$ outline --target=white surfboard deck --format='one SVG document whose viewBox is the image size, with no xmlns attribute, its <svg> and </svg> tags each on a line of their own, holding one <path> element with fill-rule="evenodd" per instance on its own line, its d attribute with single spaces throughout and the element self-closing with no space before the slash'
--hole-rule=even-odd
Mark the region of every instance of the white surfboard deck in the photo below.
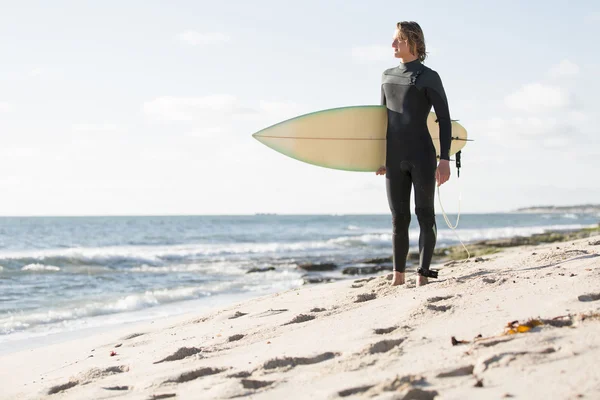
<svg viewBox="0 0 600 400">
<path fill-rule="evenodd" d="M 254 138 L 269 147 L 285 155 L 307 163 L 328 168 L 352 171 L 373 172 L 385 164 L 387 117 L 386 106 L 357 106 L 329 109 L 296 117 L 271 126 L 253 134 Z M 453 155 L 465 146 L 468 132 L 458 122 L 452 121 L 452 141 L 449 155 Z M 439 157 L 439 131 L 435 113 L 431 112 L 428 118 L 427 124 L 434 146 Z"/>
</svg>

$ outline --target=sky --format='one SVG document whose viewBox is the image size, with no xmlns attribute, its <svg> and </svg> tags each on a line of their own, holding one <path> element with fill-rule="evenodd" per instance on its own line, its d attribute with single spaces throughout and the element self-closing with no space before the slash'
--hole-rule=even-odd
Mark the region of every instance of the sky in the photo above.
<svg viewBox="0 0 600 400">
<path fill-rule="evenodd" d="M 252 138 L 252 133 L 283 120 L 314 111 L 346 106 L 380 104 L 381 72 L 398 64 L 390 45 L 397 21 L 416 20 L 423 28 L 429 56 L 424 63 L 439 73 L 445 88 L 452 118 L 460 121 L 473 140 L 463 149 L 460 179 L 452 162 L 452 179 L 441 187 L 436 209 L 464 213 L 506 212 L 527 206 L 600 203 L 599 164 L 600 53 L 595 50 L 600 33 L 600 3 L 593 1 L 414 2 L 382 1 L 203 1 L 0 1 L 0 216 L 74 215 L 182 215 L 278 213 L 283 214 L 389 214 L 384 177 L 373 174 L 333 170 L 306 164 L 279 154 Z"/>
</svg>

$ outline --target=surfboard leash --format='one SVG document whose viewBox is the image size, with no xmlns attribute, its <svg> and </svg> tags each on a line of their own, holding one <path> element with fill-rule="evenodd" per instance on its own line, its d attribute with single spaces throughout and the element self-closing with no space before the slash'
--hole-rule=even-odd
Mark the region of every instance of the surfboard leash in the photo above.
<svg viewBox="0 0 600 400">
<path fill-rule="evenodd" d="M 467 254 L 467 258 L 461 261 L 465 264 L 471 257 L 470 253 L 456 231 L 457 226 L 458 227 L 460 216 L 460 212 L 462 196 L 462 188 L 460 184 L 460 179 L 459 180 L 459 203 L 456 223 L 453 227 L 444 209 L 442 204 L 440 192 L 439 185 L 437 187 L 438 199 L 442 212 L 442 214 L 447 225 L 452 231 L 455 235 L 465 250 Z M 461 151 L 456 153 L 456 159 L 457 177 L 460 177 L 461 157 Z"/>
</svg>

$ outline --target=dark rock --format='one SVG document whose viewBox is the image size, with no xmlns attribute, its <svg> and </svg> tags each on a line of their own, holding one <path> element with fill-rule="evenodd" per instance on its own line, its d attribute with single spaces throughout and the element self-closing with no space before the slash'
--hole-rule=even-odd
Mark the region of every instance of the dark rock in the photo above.
<svg viewBox="0 0 600 400">
<path fill-rule="evenodd" d="M 383 271 L 391 270 L 390 269 L 389 267 L 381 266 L 366 266 L 364 267 L 347 267 L 343 269 L 342 273 L 346 275 L 355 275 L 374 274 Z"/>
<path fill-rule="evenodd" d="M 331 271 L 337 269 L 337 265 L 333 263 L 305 263 L 307 264 L 302 264 L 297 267 L 299 268 L 308 271 Z"/>
<path fill-rule="evenodd" d="M 377 258 L 369 259 L 361 261 L 361 263 L 368 264 L 378 264 L 389 263 L 393 262 L 393 258 L 391 255 L 390 257 L 382 258 Z"/>
<path fill-rule="evenodd" d="M 275 267 L 267 267 L 263 268 L 253 268 L 247 271 L 246 273 L 264 272 L 271 271 L 275 270 Z"/>
<path fill-rule="evenodd" d="M 319 275 L 310 276 L 312 275 L 304 275 L 303 278 L 304 284 L 309 284 L 326 283 L 334 281 L 339 280 L 339 278 L 328 277 L 324 277 Z"/>
</svg>

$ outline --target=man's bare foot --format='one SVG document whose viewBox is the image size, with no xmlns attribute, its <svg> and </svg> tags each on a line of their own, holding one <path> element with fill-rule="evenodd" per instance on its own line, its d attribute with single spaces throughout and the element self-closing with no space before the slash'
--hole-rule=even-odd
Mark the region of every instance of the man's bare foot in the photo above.
<svg viewBox="0 0 600 400">
<path fill-rule="evenodd" d="M 417 277 L 416 281 L 416 285 L 417 287 L 426 285 L 427 283 L 428 285 L 428 278 L 425 276 L 418 274 Z"/>
<path fill-rule="evenodd" d="M 401 285 L 405 283 L 405 273 L 396 271 L 393 271 L 393 280 L 391 285 L 394 286 Z"/>
</svg>

